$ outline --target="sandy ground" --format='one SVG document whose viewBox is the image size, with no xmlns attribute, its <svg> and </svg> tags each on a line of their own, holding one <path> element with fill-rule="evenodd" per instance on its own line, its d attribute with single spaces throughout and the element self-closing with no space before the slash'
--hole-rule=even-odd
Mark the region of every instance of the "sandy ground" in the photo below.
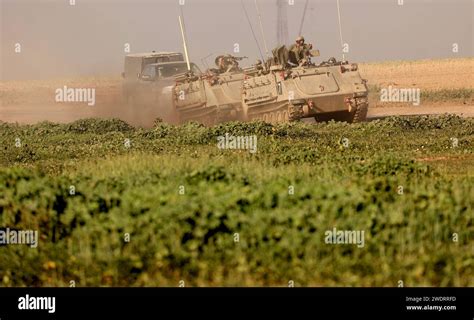
<svg viewBox="0 0 474 320">
<path fill-rule="evenodd" d="M 474 106 L 466 105 L 461 106 L 451 105 L 445 105 L 441 106 L 437 105 L 421 105 L 419 106 L 388 107 L 380 108 L 369 108 L 368 118 L 371 119 L 378 118 L 382 118 L 390 116 L 405 115 L 426 115 L 455 114 L 464 117 L 474 117 Z"/>
<path fill-rule="evenodd" d="M 99 116 L 107 118 L 117 117 L 127 121 L 128 120 L 119 109 L 116 115 L 108 108 L 105 110 L 99 110 L 100 106 L 91 107 L 82 105 L 44 104 L 38 104 L 34 105 L 18 105 L 2 106 L 0 109 L 0 120 L 7 122 L 16 122 L 24 124 L 31 124 L 43 121 L 48 121 L 60 123 L 68 123 L 79 119 Z M 474 117 L 474 106 L 429 106 L 423 106 L 388 107 L 384 108 L 370 108 L 368 115 L 369 120 L 383 118 L 388 116 L 403 115 L 452 114 L 456 114 L 465 117 Z"/>
<path fill-rule="evenodd" d="M 80 119 L 94 117 L 95 114 L 94 107 L 76 106 L 71 105 L 39 104 L 34 105 L 30 104 L 26 105 L 12 105 L 0 107 L 0 120 L 7 122 L 17 122 L 23 124 L 31 124 L 43 121 L 47 121 L 61 123 L 71 122 Z"/>
<path fill-rule="evenodd" d="M 6 81 L 0 82 L 0 120 L 7 122 L 17 122 L 23 124 L 31 124 L 46 121 L 61 123 L 68 123 L 79 119 L 95 117 L 106 118 L 119 118 L 135 125 L 151 124 L 156 117 L 160 116 L 156 111 L 148 109 L 142 109 L 140 113 L 135 113 L 125 102 L 122 95 L 122 79 L 118 77 L 91 77 L 93 78 L 59 79 L 44 81 Z M 70 88 L 95 88 L 95 104 L 91 106 L 86 102 L 56 102 L 56 90 L 65 87 Z"/>
<path fill-rule="evenodd" d="M 46 121 L 65 123 L 84 118 L 96 117 L 109 118 L 116 117 L 136 125 L 146 121 L 151 122 L 157 115 L 152 111 L 140 112 L 139 119 L 122 100 L 122 79 L 118 76 L 98 76 L 94 77 L 71 79 L 57 79 L 44 81 L 0 81 L 0 121 L 29 124 Z M 381 87 L 390 85 L 407 88 L 416 87 L 423 90 L 468 89 L 474 88 L 474 58 L 458 59 L 426 60 L 407 62 L 391 62 L 360 64 L 360 70 L 362 77 L 369 79 L 369 83 Z M 456 114 L 466 117 L 474 117 L 474 106 L 471 99 L 467 101 L 449 101 L 423 102 L 418 107 L 410 104 L 391 103 L 381 106 L 377 103 L 371 103 L 368 115 L 369 119 L 375 119 L 395 115 L 441 114 L 449 113 Z M 96 94 L 95 106 L 89 106 L 84 102 L 56 102 L 56 89 L 65 87 L 72 88 L 95 88 Z"/>
</svg>

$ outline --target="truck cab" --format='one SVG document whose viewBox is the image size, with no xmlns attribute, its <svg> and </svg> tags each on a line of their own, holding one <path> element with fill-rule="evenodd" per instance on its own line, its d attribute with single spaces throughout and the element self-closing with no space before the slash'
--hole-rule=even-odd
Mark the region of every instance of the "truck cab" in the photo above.
<svg viewBox="0 0 474 320">
<path fill-rule="evenodd" d="M 184 62 L 184 58 L 181 53 L 173 52 L 157 52 L 154 51 L 146 53 L 130 54 L 124 57 L 124 72 L 122 73 L 123 81 L 123 95 L 126 102 L 132 104 L 137 94 L 138 85 L 140 84 L 140 76 L 148 65 L 153 64 L 176 62 Z"/>
<path fill-rule="evenodd" d="M 141 105 L 147 105 L 151 107 L 171 101 L 172 97 L 172 89 L 175 83 L 175 76 L 188 72 L 187 66 L 187 62 L 166 62 L 162 63 L 155 63 L 147 65 L 139 76 L 139 80 L 136 90 L 135 102 Z M 191 71 L 196 75 L 200 75 L 201 71 L 194 63 L 190 63 Z"/>
<path fill-rule="evenodd" d="M 123 96 L 127 104 L 126 113 L 127 120 L 133 124 L 143 126 L 151 126 L 155 118 L 160 118 L 165 121 L 174 123 L 176 117 L 172 105 L 172 89 L 175 83 L 175 76 L 189 72 L 187 66 L 181 53 L 169 52 L 152 52 L 150 53 L 130 54 L 125 57 L 125 63 L 123 75 Z M 190 67 L 192 72 L 197 75 L 202 73 L 194 63 L 190 63 Z"/>
</svg>

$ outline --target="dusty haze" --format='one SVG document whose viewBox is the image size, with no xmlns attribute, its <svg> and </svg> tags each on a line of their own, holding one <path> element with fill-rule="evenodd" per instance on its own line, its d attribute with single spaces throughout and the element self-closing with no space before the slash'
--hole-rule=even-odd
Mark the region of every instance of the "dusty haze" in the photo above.
<svg viewBox="0 0 474 320">
<path fill-rule="evenodd" d="M 162 0 L 148 1 L 76 0 L 76 6 L 71 6 L 68 0 L 1 0 L 1 80 L 36 79 L 104 74 L 119 74 L 122 69 L 125 43 L 130 43 L 132 53 L 154 50 L 182 51 L 177 17 L 180 11 L 177 0 Z M 399 6 L 396 0 L 340 0 L 344 42 L 348 43 L 350 51 L 345 57 L 357 62 L 392 60 L 468 57 L 473 55 L 473 0 L 404 0 L 404 6 Z M 259 55 L 239 0 L 185 0 L 183 11 L 185 19 L 191 59 L 202 67 L 201 59 L 207 55 L 233 51 L 235 42 L 240 45 L 240 54 L 250 57 L 248 63 L 253 62 Z M 311 0 L 302 32 L 308 40 L 321 50 L 321 58 L 341 57 L 336 0 Z M 266 38 L 270 48 L 276 46 L 276 0 L 259 0 Z M 289 35 L 291 42 L 298 33 L 305 0 L 294 0 L 294 6 L 288 6 Z M 263 48 L 253 0 L 243 0 Z M 15 53 L 15 43 L 21 44 L 22 53 Z M 458 54 L 452 51 L 454 42 L 459 46 Z"/>
</svg>

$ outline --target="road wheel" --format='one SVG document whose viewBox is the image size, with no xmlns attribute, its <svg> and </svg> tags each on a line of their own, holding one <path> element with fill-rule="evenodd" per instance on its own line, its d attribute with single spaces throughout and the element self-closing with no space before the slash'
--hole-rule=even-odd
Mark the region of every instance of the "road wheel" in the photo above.
<svg viewBox="0 0 474 320">
<path fill-rule="evenodd" d="M 302 105 L 291 105 L 290 103 L 289 110 L 289 122 L 296 121 L 302 118 L 304 113 Z"/>
<path fill-rule="evenodd" d="M 368 102 L 367 98 L 357 98 L 356 101 L 357 107 L 354 113 L 353 120 L 352 118 L 352 123 L 356 123 L 365 121 L 367 117 L 368 109 Z"/>
</svg>

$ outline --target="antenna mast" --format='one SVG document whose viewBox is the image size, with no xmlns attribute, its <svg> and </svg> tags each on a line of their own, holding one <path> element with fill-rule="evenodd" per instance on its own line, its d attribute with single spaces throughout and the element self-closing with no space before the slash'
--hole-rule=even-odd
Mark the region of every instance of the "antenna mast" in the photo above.
<svg viewBox="0 0 474 320">
<path fill-rule="evenodd" d="M 343 61 L 345 61 L 344 49 L 344 45 L 342 33 L 341 18 L 340 13 L 340 9 L 339 0 L 337 0 L 338 19 L 339 23 L 340 43 L 341 41 L 342 57 Z"/>
<path fill-rule="evenodd" d="M 181 16 L 178 16 L 179 24 L 180 26 L 183 43 L 184 51 L 187 64 L 187 68 L 189 72 L 191 70 L 190 65 L 188 53 L 186 41 L 183 25 L 182 21 Z"/>
<path fill-rule="evenodd" d="M 288 33 L 287 12 L 287 0 L 277 0 L 277 39 L 278 45 L 284 45 L 288 44 Z"/>
<path fill-rule="evenodd" d="M 269 53 L 267 45 L 265 38 L 262 21 L 260 11 L 258 5 L 257 0 L 255 0 L 255 5 L 259 20 L 260 27 L 263 41 L 265 50 L 267 57 L 269 56 Z"/>
<path fill-rule="evenodd" d="M 298 35 L 300 36 L 302 35 L 302 31 L 304 22 L 307 9 L 309 1 L 310 0 L 306 0 L 303 12 L 302 20 L 301 21 Z"/>
<path fill-rule="evenodd" d="M 244 4 L 243 0 L 241 0 L 242 7 L 246 17 L 249 24 L 249 26 L 251 30 L 251 32 L 255 41 L 261 57 L 262 61 L 265 61 L 261 48 L 259 44 L 253 28 L 251 22 Z"/>
</svg>

